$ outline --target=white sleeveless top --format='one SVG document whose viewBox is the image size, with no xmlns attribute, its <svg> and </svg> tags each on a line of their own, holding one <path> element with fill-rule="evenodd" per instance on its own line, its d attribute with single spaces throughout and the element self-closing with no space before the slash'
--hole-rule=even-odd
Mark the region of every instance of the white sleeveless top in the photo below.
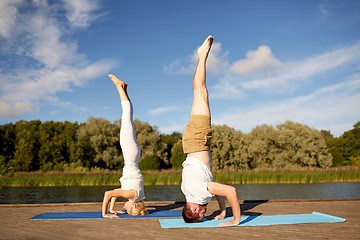
<svg viewBox="0 0 360 240">
<path fill-rule="evenodd" d="M 139 168 L 135 166 L 131 166 L 129 167 L 125 166 L 123 169 L 123 175 L 120 179 L 121 185 L 121 189 L 125 190 L 129 190 L 133 189 L 135 192 L 135 197 L 131 199 L 128 200 L 131 202 L 138 202 L 144 199 L 145 199 L 144 187 L 143 182 L 144 180 Z"/>
</svg>

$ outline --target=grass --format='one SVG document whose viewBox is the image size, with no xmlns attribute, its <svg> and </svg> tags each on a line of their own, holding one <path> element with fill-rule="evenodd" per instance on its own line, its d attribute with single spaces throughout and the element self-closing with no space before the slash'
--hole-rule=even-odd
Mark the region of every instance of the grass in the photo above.
<svg viewBox="0 0 360 240">
<path fill-rule="evenodd" d="M 324 169 L 312 168 L 284 169 L 260 169 L 244 171 L 227 170 L 213 171 L 214 181 L 226 184 L 242 184 L 265 183 L 311 183 L 334 182 L 360 182 L 360 167 L 341 167 Z M 19 187 L 42 186 L 90 186 L 109 185 L 120 186 L 119 179 L 121 175 L 121 171 L 111 171 L 101 170 L 103 171 L 81 172 L 45 172 L 17 173 L 12 175 L 0 176 L 0 187 Z M 142 171 L 145 185 L 177 185 L 181 184 L 181 170 L 163 170 L 159 171 Z"/>
</svg>

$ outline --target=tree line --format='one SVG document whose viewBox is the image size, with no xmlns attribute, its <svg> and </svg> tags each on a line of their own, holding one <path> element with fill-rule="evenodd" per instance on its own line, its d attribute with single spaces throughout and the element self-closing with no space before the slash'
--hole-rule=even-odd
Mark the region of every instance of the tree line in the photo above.
<svg viewBox="0 0 360 240">
<path fill-rule="evenodd" d="M 0 126 L 0 175 L 10 172 L 31 171 L 82 171 L 96 169 L 120 170 L 123 166 L 122 150 L 119 143 L 121 119 L 112 123 L 106 119 L 90 117 L 85 123 L 61 122 L 35 120 L 4 124 Z M 354 125 L 354 129 L 347 132 L 339 138 L 332 137 L 329 131 L 319 131 L 302 124 L 288 121 L 275 127 L 267 125 L 258 126 L 249 133 L 245 134 L 226 125 L 212 125 L 212 131 L 211 150 L 214 169 L 242 169 L 300 167 L 326 167 L 346 165 L 359 165 L 360 153 L 360 122 Z M 140 168 L 144 170 L 173 168 L 179 169 L 186 156 L 182 151 L 181 133 L 175 132 L 171 134 L 160 134 L 156 126 L 152 126 L 148 123 L 135 119 L 134 123 L 138 142 L 142 152 L 139 162 Z"/>
</svg>

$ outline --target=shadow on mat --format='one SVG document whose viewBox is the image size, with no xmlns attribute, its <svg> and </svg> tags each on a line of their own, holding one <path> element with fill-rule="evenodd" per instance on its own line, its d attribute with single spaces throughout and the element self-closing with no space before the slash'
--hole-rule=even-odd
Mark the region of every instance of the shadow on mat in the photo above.
<svg viewBox="0 0 360 240">
<path fill-rule="evenodd" d="M 244 200 L 243 204 L 240 204 L 241 214 L 242 216 L 246 215 L 247 216 L 252 216 L 250 217 L 249 217 L 245 220 L 244 221 L 248 222 L 252 220 L 258 216 L 262 215 L 262 213 L 258 212 L 249 211 L 257 206 L 268 202 L 268 200 Z M 213 218 L 218 215 L 220 214 L 220 210 L 217 210 L 210 215 L 205 218 Z M 226 217 L 232 216 L 232 211 L 231 207 L 227 207 L 226 210 Z"/>
<path fill-rule="evenodd" d="M 182 202 L 178 201 L 180 202 L 175 202 L 171 204 L 159 206 L 155 205 L 146 205 L 146 208 L 149 208 L 156 212 L 157 211 L 167 210 L 171 210 L 182 207 L 186 204 L 186 202 Z"/>
<path fill-rule="evenodd" d="M 254 216 L 259 216 L 263 214 L 259 212 L 256 212 L 248 211 L 260 205 L 268 202 L 268 200 L 244 200 L 244 203 L 240 205 L 241 209 L 241 215 Z"/>
</svg>

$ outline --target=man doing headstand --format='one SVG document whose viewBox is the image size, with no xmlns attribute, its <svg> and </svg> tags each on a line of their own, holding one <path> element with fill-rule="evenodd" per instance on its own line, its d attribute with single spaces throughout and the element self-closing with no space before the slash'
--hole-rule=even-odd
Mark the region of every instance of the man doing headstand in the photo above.
<svg viewBox="0 0 360 240">
<path fill-rule="evenodd" d="M 239 225 L 240 221 L 240 207 L 236 193 L 236 189 L 232 186 L 213 182 L 213 177 L 211 171 L 212 165 L 209 144 L 211 136 L 211 121 L 207 87 L 206 86 L 206 62 L 214 37 L 208 36 L 202 45 L 197 49 L 198 58 L 198 62 L 193 80 L 193 100 L 190 120 L 183 133 L 183 149 L 187 156 L 186 160 L 183 163 L 182 180 L 181 189 L 185 196 L 187 202 L 183 209 L 183 217 L 186 223 L 201 222 L 207 208 L 207 204 L 215 194 L 220 210 L 220 214 L 215 217 L 215 219 L 223 219 L 226 214 L 225 197 L 231 205 L 234 220 L 218 224 L 221 226 Z"/>
</svg>

